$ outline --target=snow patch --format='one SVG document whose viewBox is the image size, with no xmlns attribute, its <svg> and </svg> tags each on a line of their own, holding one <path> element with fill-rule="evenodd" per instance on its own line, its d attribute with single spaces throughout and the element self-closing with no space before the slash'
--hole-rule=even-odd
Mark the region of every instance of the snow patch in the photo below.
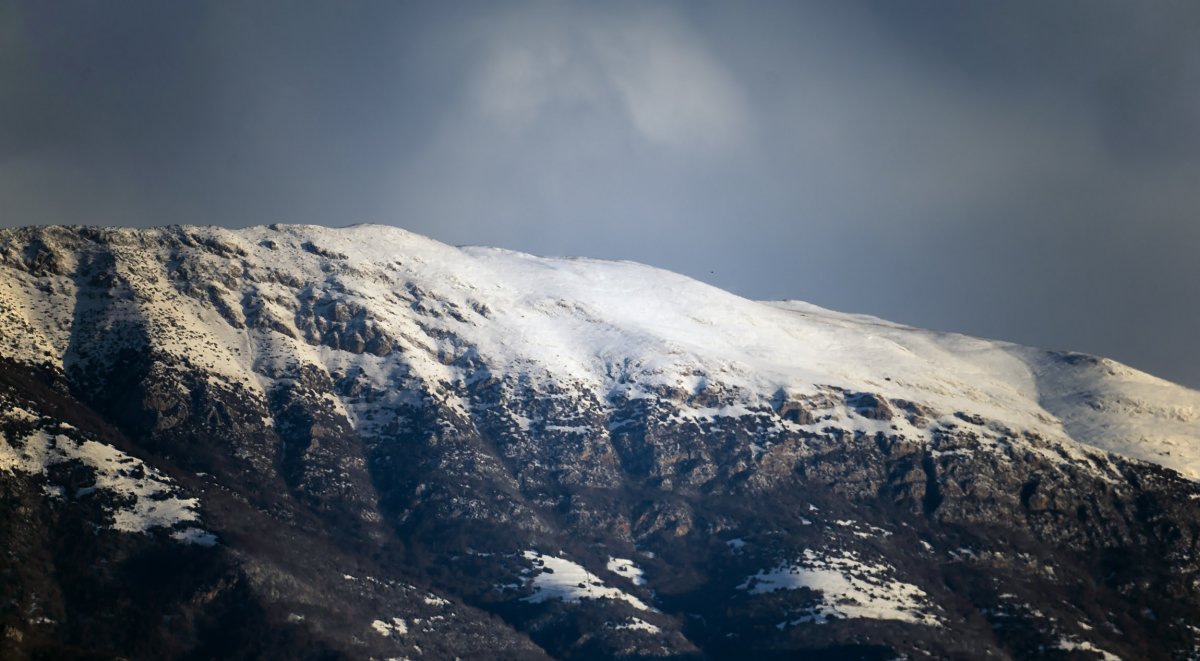
<svg viewBox="0 0 1200 661">
<path fill-rule="evenodd" d="M 612 628 L 619 630 L 630 630 L 643 631 L 647 633 L 654 634 L 661 633 L 661 628 L 655 625 L 638 618 L 630 618 L 623 622 L 613 625 Z"/>
<path fill-rule="evenodd" d="M 600 578 L 570 560 L 533 551 L 524 551 L 521 556 L 533 563 L 534 567 L 526 571 L 525 583 L 533 585 L 534 593 L 522 600 L 531 603 L 540 603 L 554 599 L 570 602 L 578 602 L 582 599 L 610 599 L 624 601 L 640 610 L 652 610 L 643 601 L 616 588 L 606 586 Z"/>
<path fill-rule="evenodd" d="M 613 557 L 609 557 L 607 564 L 607 569 L 630 580 L 634 584 L 640 586 L 645 585 L 644 572 L 634 561 L 627 559 Z"/>
<path fill-rule="evenodd" d="M 1105 661 L 1121 661 L 1120 657 L 1096 646 L 1088 641 L 1080 641 L 1069 636 L 1063 636 L 1056 645 L 1056 649 L 1068 651 L 1081 651 L 1090 652 L 1097 655 Z"/>
<path fill-rule="evenodd" d="M 115 496 L 109 509 L 113 519 L 111 527 L 122 532 L 143 533 L 155 528 L 168 528 L 198 520 L 198 499 L 179 497 L 177 488 L 171 480 L 140 460 L 105 444 L 90 440 L 77 441 L 63 434 L 52 434 L 39 429 L 15 444 L 5 436 L 0 443 L 0 471 L 47 475 L 51 466 L 76 460 L 93 471 L 94 484 L 77 490 L 76 498 L 91 498 L 98 491 Z M 61 493 L 61 487 L 57 487 L 52 493 Z"/>
<path fill-rule="evenodd" d="M 209 547 L 214 546 L 218 540 L 215 535 L 205 530 L 193 527 L 189 527 L 172 533 L 171 537 L 181 543 Z"/>
<path fill-rule="evenodd" d="M 843 552 L 839 555 L 825 555 L 806 549 L 801 560 L 793 564 L 783 564 L 750 577 L 737 588 L 755 594 L 762 594 L 780 590 L 808 589 L 820 594 L 820 601 L 800 618 L 780 623 L 779 628 L 804 623 L 824 623 L 834 619 L 852 619 L 856 618 L 894 620 L 934 626 L 940 626 L 939 619 L 925 611 L 930 608 L 926 594 L 920 587 L 894 579 L 895 569 L 888 564 L 864 562 L 853 552 Z"/>
<path fill-rule="evenodd" d="M 400 618 L 391 618 L 390 622 L 377 619 L 371 623 L 371 628 L 375 630 L 378 634 L 385 637 L 402 636 L 408 634 L 408 627 L 406 621 Z"/>
</svg>

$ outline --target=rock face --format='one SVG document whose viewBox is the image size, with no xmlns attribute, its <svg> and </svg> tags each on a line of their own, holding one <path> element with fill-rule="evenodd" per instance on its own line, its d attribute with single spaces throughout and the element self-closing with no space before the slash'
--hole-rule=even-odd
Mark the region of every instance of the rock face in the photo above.
<svg viewBox="0 0 1200 661">
<path fill-rule="evenodd" d="M 236 231 L 187 227 L 140 230 L 53 227 L 0 232 L 0 655 L 10 658 L 859 658 L 1190 658 L 1200 651 L 1200 395 L 1107 360 L 924 331 L 793 302 L 760 304 L 636 263 L 541 259 L 500 250 L 452 248 L 393 228 L 268 227 Z"/>
</svg>

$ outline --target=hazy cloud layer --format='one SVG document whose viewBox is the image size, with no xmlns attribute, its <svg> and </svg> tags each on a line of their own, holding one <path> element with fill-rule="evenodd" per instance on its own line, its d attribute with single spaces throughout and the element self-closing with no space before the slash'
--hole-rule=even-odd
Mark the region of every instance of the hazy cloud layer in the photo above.
<svg viewBox="0 0 1200 661">
<path fill-rule="evenodd" d="M 1200 5 L 1182 2 L 1062 2 L 436 3 L 16 3 L 0 7 L 0 207 L 5 225 L 40 223 L 134 224 L 391 223 L 450 242 L 498 245 L 534 252 L 634 259 L 681 271 L 754 298 L 795 298 L 926 326 L 1109 355 L 1174 380 L 1200 386 L 1200 218 Z"/>
</svg>

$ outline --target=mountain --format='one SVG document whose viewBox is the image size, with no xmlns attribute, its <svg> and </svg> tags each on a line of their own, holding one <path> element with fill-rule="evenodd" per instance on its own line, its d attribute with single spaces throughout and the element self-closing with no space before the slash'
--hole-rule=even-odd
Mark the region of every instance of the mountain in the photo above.
<svg viewBox="0 0 1200 661">
<path fill-rule="evenodd" d="M 627 262 L 541 258 L 497 249 L 452 247 L 395 228 L 276 226 L 249 229 L 44 227 L 0 231 L 0 650 L 2 658 L 867 658 L 1200 658 L 1200 394 L 1105 359 L 923 330 L 796 302 L 754 302 L 669 272 Z"/>
</svg>

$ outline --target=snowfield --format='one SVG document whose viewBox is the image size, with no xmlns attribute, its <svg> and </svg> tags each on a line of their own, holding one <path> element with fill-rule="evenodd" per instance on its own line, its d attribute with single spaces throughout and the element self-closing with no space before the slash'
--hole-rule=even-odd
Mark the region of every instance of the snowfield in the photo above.
<svg viewBox="0 0 1200 661">
<path fill-rule="evenodd" d="M 26 361 L 62 363 L 81 344 L 95 353 L 120 350 L 125 328 L 144 326 L 153 350 L 187 358 L 213 375 L 214 385 L 238 384 L 261 396 L 287 364 L 310 363 L 330 372 L 351 373 L 400 402 L 414 391 L 398 386 L 415 381 L 439 391 L 449 407 L 469 411 L 455 389 L 477 377 L 480 362 L 493 374 L 521 375 L 533 390 L 574 387 L 601 402 L 676 394 L 682 417 L 712 421 L 778 406 L 789 400 L 827 401 L 832 393 L 863 393 L 920 406 L 924 421 L 873 419 L 854 407 L 835 401 L 810 430 L 830 425 L 870 433 L 882 431 L 924 442 L 940 427 L 962 424 L 961 413 L 988 421 L 980 433 L 1000 439 L 1016 430 L 1075 447 L 1086 446 L 1165 466 L 1200 479 L 1200 393 L 1147 375 L 1110 360 L 912 328 L 863 315 L 841 314 L 796 301 L 758 303 L 673 273 L 635 263 L 569 258 L 545 258 L 493 248 L 454 247 L 392 227 L 271 226 L 234 230 L 194 227 L 105 231 L 118 279 L 104 302 L 84 295 L 81 278 L 14 271 L 0 278 L 0 355 Z M 68 272 L 87 245 L 72 228 L 47 228 L 39 239 Z M 336 331 L 298 327 L 297 309 L 321 308 L 347 325 Z M 179 242 L 192 257 L 190 278 L 207 288 L 203 299 L 179 294 Z M 100 316 L 101 337 L 73 337 L 73 320 L 92 313 Z M 336 398 L 330 403 L 358 426 L 384 425 Z M 17 262 L 18 231 L 0 233 L 0 253 Z M 689 405 L 688 398 L 718 395 L 721 407 Z M 354 351 L 332 349 L 331 338 Z M 560 425 L 562 434 L 587 431 Z"/>
<path fill-rule="evenodd" d="M 640 610 L 650 610 L 649 606 L 637 598 L 618 589 L 608 586 L 598 577 L 577 564 L 567 559 L 532 551 L 524 551 L 522 557 L 534 565 L 526 573 L 525 582 L 533 587 L 534 593 L 523 600 L 533 603 L 539 603 L 549 600 L 560 600 L 568 602 L 578 602 L 582 599 L 610 599 L 624 601 Z"/>
<path fill-rule="evenodd" d="M 612 572 L 622 576 L 628 579 L 635 585 L 641 586 L 646 584 L 643 570 L 633 561 L 629 559 L 610 557 L 607 563 L 607 569 Z"/>
<path fill-rule="evenodd" d="M 934 626 L 940 625 L 938 618 L 928 612 L 930 607 L 926 600 L 927 594 L 917 586 L 894 579 L 895 569 L 886 564 L 863 561 L 854 552 L 845 552 L 840 555 L 826 555 L 806 548 L 801 560 L 794 564 L 784 564 L 750 577 L 737 588 L 753 594 L 762 594 L 782 590 L 808 589 L 820 594 L 820 602 L 800 617 L 778 624 L 779 628 L 810 622 L 820 624 L 836 619 L 870 619 L 895 620 Z"/>
<path fill-rule="evenodd" d="M 77 441 L 64 434 L 51 434 L 41 429 L 21 438 L 12 438 L 0 432 L 0 471 L 45 475 L 51 466 L 76 461 L 91 470 L 94 481 L 90 486 L 82 487 L 69 494 L 63 492 L 62 487 L 52 484 L 46 486 L 49 495 L 60 498 L 69 497 L 76 500 L 96 497 L 97 492 L 111 494 L 117 504 L 108 508 L 113 530 L 131 533 L 143 533 L 155 528 L 168 528 L 197 521 L 199 502 L 196 498 L 180 498 L 179 489 L 171 480 L 143 462 L 108 445 L 91 440 Z M 180 543 L 213 546 L 217 541 L 214 535 L 196 527 L 189 527 L 171 534 Z M 30 415 L 21 408 L 12 407 L 0 412 L 0 418 L 22 419 Z"/>
</svg>

